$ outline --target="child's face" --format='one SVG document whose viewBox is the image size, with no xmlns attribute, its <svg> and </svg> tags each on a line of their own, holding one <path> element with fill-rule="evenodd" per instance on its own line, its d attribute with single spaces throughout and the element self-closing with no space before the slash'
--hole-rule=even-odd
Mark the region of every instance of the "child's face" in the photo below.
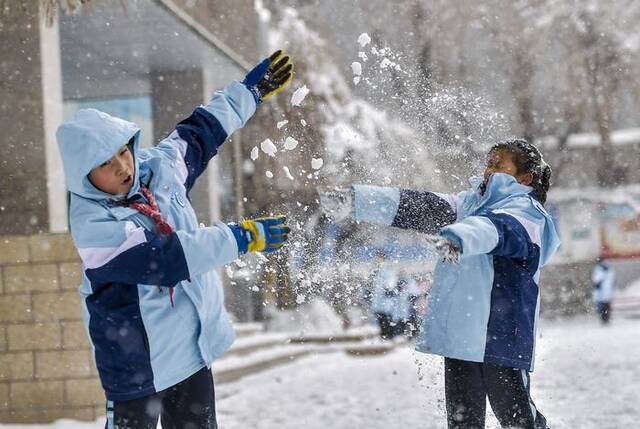
<svg viewBox="0 0 640 429">
<path fill-rule="evenodd" d="M 506 150 L 495 150 L 489 154 L 484 174 L 484 186 L 488 184 L 490 177 L 493 173 L 503 173 L 508 174 L 516 178 L 519 183 L 525 185 L 530 185 L 533 180 L 533 174 L 530 172 L 519 174 L 518 169 L 513 159 L 512 153 Z"/>
<path fill-rule="evenodd" d="M 123 145 L 113 157 L 101 165 L 93 169 L 89 174 L 89 178 L 93 185 L 102 191 L 111 194 L 127 194 L 133 185 L 133 178 L 135 171 L 133 156 L 127 145 Z"/>
</svg>

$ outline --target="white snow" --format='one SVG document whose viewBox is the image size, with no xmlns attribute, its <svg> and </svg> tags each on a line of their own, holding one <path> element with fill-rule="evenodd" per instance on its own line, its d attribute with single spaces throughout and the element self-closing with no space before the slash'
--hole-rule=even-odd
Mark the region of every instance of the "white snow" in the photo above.
<svg viewBox="0 0 640 429">
<path fill-rule="evenodd" d="M 364 47 L 371 42 L 371 40 L 370 36 L 366 33 L 361 33 L 357 40 L 357 41 L 361 47 Z"/>
<path fill-rule="evenodd" d="M 288 136 L 285 140 L 284 144 L 284 148 L 287 150 L 294 150 L 298 145 L 298 141 L 292 137 Z"/>
<path fill-rule="evenodd" d="M 318 170 L 321 168 L 322 168 L 324 162 L 322 158 L 312 158 L 311 165 L 313 169 Z"/>
<path fill-rule="evenodd" d="M 294 106 L 300 106 L 305 97 L 307 96 L 310 91 L 305 84 L 303 86 L 297 89 L 293 94 L 291 100 L 291 105 Z"/>
<path fill-rule="evenodd" d="M 258 159 L 259 155 L 259 150 L 257 146 L 255 146 L 251 151 L 250 156 L 251 160 L 255 161 L 256 160 Z"/>
<path fill-rule="evenodd" d="M 274 177 L 273 173 L 269 170 L 268 169 L 265 173 L 265 174 L 267 178 L 272 178 Z"/>
<path fill-rule="evenodd" d="M 335 352 L 310 355 L 287 364 L 229 383 L 216 385 L 218 420 L 220 426 L 229 429 L 242 429 L 246 428 L 317 429 L 329 426 L 335 429 L 366 428 L 377 429 L 403 427 L 418 428 L 446 428 L 445 419 L 442 362 L 441 358 L 414 352 L 409 345 L 401 345 L 387 354 L 371 356 L 351 356 L 338 351 L 344 347 L 336 347 Z M 637 385 L 640 381 L 640 319 L 625 318 L 614 313 L 612 325 L 602 328 L 594 316 L 565 320 L 541 321 L 541 335 L 538 339 L 537 367 L 532 376 L 532 397 L 554 429 L 633 429 L 640 419 L 640 390 Z M 104 417 L 94 422 L 83 423 L 63 419 L 53 424 L 19 425 L 0 424 L 0 429 L 104 429 Z M 257 361 L 273 353 L 296 355 L 292 346 L 284 346 L 246 358 L 240 357 L 218 362 L 213 368 L 232 368 L 242 360 Z M 497 429 L 497 423 L 488 406 L 488 429 Z M 305 350 L 319 349 L 310 345 Z M 288 320 L 290 329 L 294 322 Z"/>
<path fill-rule="evenodd" d="M 284 126 L 289 122 L 288 120 L 285 120 L 277 122 L 277 126 L 276 124 L 277 129 L 281 129 Z"/>
<path fill-rule="evenodd" d="M 329 425 L 334 428 L 366 427 L 375 429 L 403 427 L 446 428 L 445 419 L 442 365 L 441 358 L 417 353 L 405 345 L 384 356 L 357 357 L 341 354 L 311 355 L 284 366 L 219 387 L 219 423 L 226 428 L 323 428 Z M 595 318 L 580 318 L 575 320 L 547 321 L 542 322 L 542 336 L 539 340 L 538 366 L 532 377 L 532 394 L 537 406 L 547 418 L 551 427 L 559 429 L 604 429 L 635 428 L 640 417 L 640 391 L 637 387 L 640 380 L 640 337 L 637 333 L 640 322 L 616 318 L 609 328 L 601 328 Z M 489 410 L 488 428 L 499 428 Z"/>
<path fill-rule="evenodd" d="M 274 157 L 277 152 L 277 148 L 273 142 L 269 139 L 268 138 L 261 142 L 260 147 L 263 152 L 272 157 Z"/>
<path fill-rule="evenodd" d="M 357 62 L 352 62 L 351 66 L 353 74 L 357 76 L 360 76 L 362 73 L 362 67 L 361 63 L 356 61 Z"/>
<path fill-rule="evenodd" d="M 291 180 L 294 180 L 294 178 L 291 174 L 289 168 L 287 166 L 283 166 L 283 170 L 285 174 L 286 177 Z"/>
</svg>

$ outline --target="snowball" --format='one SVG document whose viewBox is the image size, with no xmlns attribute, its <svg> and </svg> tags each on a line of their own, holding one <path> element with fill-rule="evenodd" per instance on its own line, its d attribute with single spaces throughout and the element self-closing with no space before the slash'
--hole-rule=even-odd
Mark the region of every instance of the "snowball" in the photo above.
<svg viewBox="0 0 640 429">
<path fill-rule="evenodd" d="M 362 48 L 371 42 L 371 39 L 367 33 L 363 33 L 358 37 L 357 41 L 360 45 Z"/>
<path fill-rule="evenodd" d="M 278 122 L 276 126 L 277 126 L 277 129 L 280 129 L 288 123 L 288 120 L 285 120 Z"/>
<path fill-rule="evenodd" d="M 304 119 L 301 119 L 300 122 L 304 128 L 305 126 L 306 128 L 307 123 Z"/>
<path fill-rule="evenodd" d="M 323 159 L 321 158 L 312 158 L 311 165 L 313 169 L 318 170 L 323 166 Z"/>
<path fill-rule="evenodd" d="M 366 62 L 368 59 L 368 57 L 364 51 L 360 51 L 359 53 L 358 51 L 358 56 L 362 61 Z"/>
<path fill-rule="evenodd" d="M 283 169 L 285 174 L 288 179 L 293 180 L 294 180 L 294 178 L 291 174 L 289 168 L 286 166 L 284 166 Z"/>
<path fill-rule="evenodd" d="M 277 148 L 273 142 L 269 139 L 267 137 L 267 139 L 263 141 L 260 145 L 261 150 L 268 155 L 274 158 L 277 151 Z"/>
<path fill-rule="evenodd" d="M 310 90 L 308 89 L 306 85 L 303 85 L 303 86 L 297 89 L 292 96 L 291 101 L 291 105 L 294 106 L 300 106 L 300 105 L 304 99 L 308 94 Z"/>
<path fill-rule="evenodd" d="M 291 137 L 287 137 L 285 140 L 284 144 L 284 148 L 287 150 L 292 150 L 296 148 L 298 144 L 298 141 L 295 139 Z"/>
<path fill-rule="evenodd" d="M 251 287 L 251 290 L 255 292 L 258 292 L 260 290 L 259 287 L 258 287 L 254 285 L 254 286 Z"/>
<path fill-rule="evenodd" d="M 388 67 L 393 65 L 393 64 L 388 58 L 384 58 L 381 62 L 380 64 L 380 68 L 384 69 L 388 68 Z"/>
<path fill-rule="evenodd" d="M 354 85 L 358 85 L 361 79 L 361 77 L 359 76 L 355 76 L 353 79 Z"/>
<path fill-rule="evenodd" d="M 353 74 L 357 76 L 360 76 L 362 73 L 362 67 L 361 63 L 356 61 L 357 62 L 352 62 L 351 66 Z"/>
<path fill-rule="evenodd" d="M 267 170 L 265 173 L 266 177 L 271 178 L 273 178 L 273 173 L 271 171 Z"/>
<path fill-rule="evenodd" d="M 250 157 L 253 161 L 257 160 L 259 156 L 259 151 L 257 146 L 251 150 Z"/>
</svg>

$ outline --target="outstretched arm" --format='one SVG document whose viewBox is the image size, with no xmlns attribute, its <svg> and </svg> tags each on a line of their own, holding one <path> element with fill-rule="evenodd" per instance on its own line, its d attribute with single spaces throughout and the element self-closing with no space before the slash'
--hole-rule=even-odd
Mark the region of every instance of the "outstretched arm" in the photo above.
<svg viewBox="0 0 640 429">
<path fill-rule="evenodd" d="M 453 196 L 424 191 L 420 191 L 365 185 L 354 185 L 352 189 L 353 195 L 353 215 L 356 221 L 383 225 L 387 225 L 429 233 L 435 233 L 445 226 L 453 223 L 456 219 L 455 197 Z"/>
<path fill-rule="evenodd" d="M 535 220 L 526 218 L 521 215 L 505 210 L 495 210 L 484 215 L 478 216 L 470 216 L 460 221 L 445 227 L 441 230 L 440 234 L 455 243 L 461 251 L 461 257 L 481 254 L 487 254 L 519 258 L 527 258 L 539 255 L 541 243 L 541 234 L 542 226 Z"/>
</svg>

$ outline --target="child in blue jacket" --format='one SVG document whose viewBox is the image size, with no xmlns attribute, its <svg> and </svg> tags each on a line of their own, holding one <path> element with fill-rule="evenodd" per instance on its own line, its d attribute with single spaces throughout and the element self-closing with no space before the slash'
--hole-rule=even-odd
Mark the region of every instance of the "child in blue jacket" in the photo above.
<svg viewBox="0 0 640 429">
<path fill-rule="evenodd" d="M 249 119 L 262 101 L 282 89 L 291 80 L 292 66 L 288 58 L 279 51 L 255 67 L 242 82 L 233 82 L 215 94 L 206 106 L 199 107 L 154 148 L 139 149 L 140 128 L 136 125 L 94 109 L 80 110 L 73 118 L 59 127 L 57 136 L 70 196 L 70 225 L 73 239 L 83 263 L 83 282 L 80 290 L 86 327 L 107 401 L 107 428 L 156 428 L 159 418 L 163 428 L 216 428 L 213 379 L 210 369 L 212 362 L 230 346 L 234 339 L 234 333 L 223 303 L 222 285 L 216 270 L 249 251 L 271 252 L 283 247 L 289 232 L 284 217 L 262 218 L 231 224 L 218 223 L 201 228 L 189 199 L 189 192 L 223 142 Z"/>
<path fill-rule="evenodd" d="M 326 196 L 329 206 L 336 207 L 335 200 L 350 200 L 352 214 L 356 221 L 413 229 L 420 232 L 440 235 L 437 239 L 429 239 L 442 257 L 435 269 L 434 280 L 417 345 L 417 351 L 445 356 L 445 394 L 449 428 L 484 428 L 486 397 L 502 426 L 532 429 L 546 428 L 546 420 L 536 408 L 529 394 L 530 384 L 529 372 L 533 370 L 535 341 L 540 299 L 538 284 L 541 267 L 547 263 L 559 246 L 559 239 L 552 219 L 543 207 L 550 184 L 551 169 L 543 160 L 537 148 L 523 140 L 512 140 L 494 145 L 489 152 L 484 177 L 471 179 L 471 189 L 455 195 L 371 186 L 356 185 L 345 195 Z"/>
</svg>

